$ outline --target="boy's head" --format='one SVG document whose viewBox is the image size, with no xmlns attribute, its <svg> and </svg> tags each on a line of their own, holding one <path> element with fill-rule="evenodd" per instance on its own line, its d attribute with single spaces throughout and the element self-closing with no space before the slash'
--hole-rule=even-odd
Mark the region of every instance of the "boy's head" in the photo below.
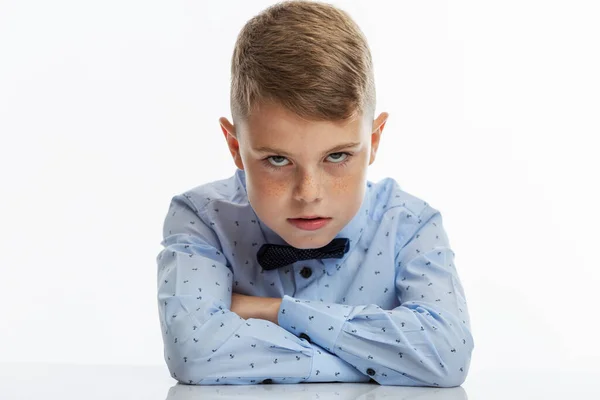
<svg viewBox="0 0 600 400">
<path fill-rule="evenodd" d="M 287 1 L 268 8 L 247 22 L 238 35 L 232 59 L 231 106 L 233 125 L 225 117 L 219 120 L 236 166 L 245 171 L 248 199 L 258 217 L 289 244 L 298 248 L 317 248 L 326 245 L 346 226 L 359 210 L 365 193 L 367 167 L 374 161 L 380 138 L 388 113 L 382 113 L 374 121 L 375 91 L 371 55 L 364 35 L 347 13 L 328 4 L 309 1 Z M 303 230 L 289 220 L 313 215 L 328 218 L 327 224 L 318 230 Z"/>
</svg>

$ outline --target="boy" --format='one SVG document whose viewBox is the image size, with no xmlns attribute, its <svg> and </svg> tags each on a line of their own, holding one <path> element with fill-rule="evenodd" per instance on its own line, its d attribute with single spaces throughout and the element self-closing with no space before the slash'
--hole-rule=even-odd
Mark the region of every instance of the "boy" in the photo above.
<svg viewBox="0 0 600 400">
<path fill-rule="evenodd" d="M 275 4 L 250 20 L 239 33 L 232 59 L 231 111 L 234 124 L 222 117 L 219 121 L 237 170 L 232 177 L 198 186 L 173 198 L 163 226 L 163 249 L 158 256 L 158 300 L 165 360 L 174 379 L 187 384 L 240 384 L 322 382 L 375 382 L 385 385 L 453 387 L 462 384 L 467 374 L 474 345 L 464 292 L 457 273 L 440 213 L 422 200 L 402 190 L 391 177 L 375 183 L 366 180 L 366 168 L 373 163 L 388 113 L 382 113 L 374 120 L 375 96 L 372 62 L 366 39 L 348 14 L 332 6 L 316 2 L 294 1 Z"/>
</svg>

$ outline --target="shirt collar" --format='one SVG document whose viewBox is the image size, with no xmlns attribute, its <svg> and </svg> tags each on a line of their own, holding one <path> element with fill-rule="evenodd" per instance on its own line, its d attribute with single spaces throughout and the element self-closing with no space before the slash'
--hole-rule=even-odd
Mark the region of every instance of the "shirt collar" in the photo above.
<svg viewBox="0 0 600 400">
<path fill-rule="evenodd" d="M 332 266 L 341 265 L 350 254 L 362 235 L 367 226 L 371 204 L 370 193 L 371 182 L 367 181 L 365 184 L 365 192 L 361 206 L 355 215 L 334 238 L 346 238 L 350 239 L 349 248 L 348 252 L 344 254 L 343 258 L 339 259 L 333 258 L 319 260 L 327 267 Z M 270 228 L 254 214 L 259 225 L 265 237 L 265 242 L 271 244 L 290 245 L 286 241 Z M 246 179 L 244 170 L 237 169 L 236 174 L 237 178 L 242 185 L 246 192 Z"/>
</svg>

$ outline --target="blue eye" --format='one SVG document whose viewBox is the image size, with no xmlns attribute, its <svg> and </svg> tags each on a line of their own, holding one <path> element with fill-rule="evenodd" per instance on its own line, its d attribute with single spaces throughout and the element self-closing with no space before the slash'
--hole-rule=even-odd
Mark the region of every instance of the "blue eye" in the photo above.
<svg viewBox="0 0 600 400">
<path fill-rule="evenodd" d="M 267 161 L 271 159 L 281 159 L 286 160 L 286 158 L 281 156 L 272 156 L 267 158 Z M 276 165 L 270 164 L 274 167 L 278 167 L 278 168 L 283 166 L 285 165 Z"/>
<path fill-rule="evenodd" d="M 283 161 L 287 161 L 286 157 L 280 156 L 270 156 L 264 159 L 266 166 L 270 168 L 275 170 L 279 170 L 286 166 L 288 163 L 281 165 L 277 165 L 277 163 Z M 351 158 L 353 154 L 346 152 L 336 152 L 338 153 L 333 153 L 328 156 L 329 157 L 340 155 L 343 157 L 340 162 L 340 158 L 332 157 L 337 160 L 339 160 L 330 162 L 337 167 L 342 167 L 347 165 Z M 275 162 L 275 164 L 271 162 L 271 160 Z"/>
<path fill-rule="evenodd" d="M 335 163 L 338 163 L 345 162 L 343 161 L 350 157 L 349 153 L 345 153 L 341 152 L 339 153 L 333 153 L 328 157 L 331 157 L 333 155 L 340 155 L 345 156 L 343 155 L 347 156 L 340 161 L 333 162 Z"/>
</svg>

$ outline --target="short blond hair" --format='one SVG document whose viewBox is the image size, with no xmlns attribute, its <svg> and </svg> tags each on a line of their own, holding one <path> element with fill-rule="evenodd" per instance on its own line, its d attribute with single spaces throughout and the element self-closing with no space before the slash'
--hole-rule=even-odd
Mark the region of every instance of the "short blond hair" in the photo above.
<svg viewBox="0 0 600 400">
<path fill-rule="evenodd" d="M 303 118 L 314 121 L 341 121 L 369 115 L 372 119 L 375 107 L 375 88 L 372 59 L 366 37 L 348 13 L 329 4 L 315 1 L 294 0 L 280 2 L 267 8 L 246 23 L 237 37 L 231 63 L 230 105 L 234 124 L 244 121 L 257 109 L 260 103 L 273 102 L 282 106 Z"/>
</svg>

